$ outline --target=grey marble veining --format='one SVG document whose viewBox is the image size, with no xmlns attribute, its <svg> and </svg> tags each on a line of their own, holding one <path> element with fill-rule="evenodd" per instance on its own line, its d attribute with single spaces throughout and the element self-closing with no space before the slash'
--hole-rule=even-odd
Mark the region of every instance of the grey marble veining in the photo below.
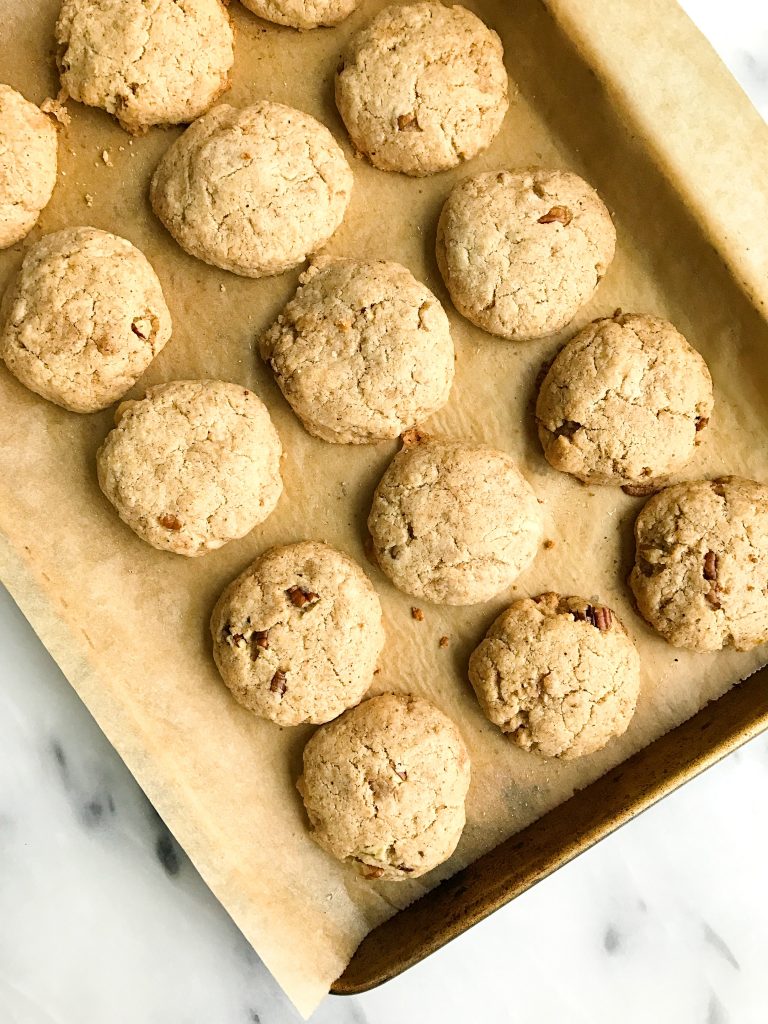
<svg viewBox="0 0 768 1024">
<path fill-rule="evenodd" d="M 251 949 L 228 919 L 4 591 L 0 594 L 0 1024 L 292 1024 L 300 1019 Z M 319 1024 L 384 1024 L 389 1022 L 587 1024 L 764 1024 L 768 1019 L 768 888 L 765 883 L 768 842 L 768 738 L 762 736 L 424 963 L 383 988 L 354 999 L 327 999 L 312 1019 Z M 764 0 L 686 0 L 684 6 L 705 30 L 763 114 L 768 118 L 768 3 Z"/>
</svg>

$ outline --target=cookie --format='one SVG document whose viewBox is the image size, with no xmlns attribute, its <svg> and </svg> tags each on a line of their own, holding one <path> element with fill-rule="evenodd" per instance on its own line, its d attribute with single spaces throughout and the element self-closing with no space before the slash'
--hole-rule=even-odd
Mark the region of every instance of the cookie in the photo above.
<svg viewBox="0 0 768 1024">
<path fill-rule="evenodd" d="M 115 428 L 109 433 L 97 455 L 98 481 L 122 520 L 142 539 L 156 548 L 188 556 L 201 555 L 245 534 L 271 514 L 283 489 L 280 473 L 281 444 L 266 407 L 255 394 L 235 384 L 214 380 L 188 380 L 159 385 L 148 390 L 144 399 L 124 402 L 118 407 Z"/>
<path fill-rule="evenodd" d="M 635 644 L 614 612 L 606 606 L 549 592 L 537 598 L 517 600 L 497 618 L 469 661 L 469 677 L 485 715 L 521 748 L 548 757 L 571 759 L 595 752 L 626 731 L 634 713 L 640 686 L 640 660 Z"/>
<path fill-rule="evenodd" d="M 361 0 L 242 0 L 244 6 L 260 17 L 271 22 L 303 30 L 307 30 L 322 26 L 333 26 L 345 20 L 356 8 Z"/>
<path fill-rule="evenodd" d="M 49 117 L 10 86 L 0 83 L 0 249 L 7 248 L 24 238 L 34 226 L 42 210 L 50 200 L 56 182 L 58 145 L 56 128 Z"/>
<path fill-rule="evenodd" d="M 9 287 L 0 308 L 0 354 L 8 369 L 29 389 L 72 412 L 87 413 L 103 409 L 126 394 L 171 336 L 171 319 L 158 278 L 144 255 L 127 240 L 91 227 L 69 228 L 47 235 L 28 250 L 18 274 Z"/>
<path fill-rule="evenodd" d="M 234 57 L 234 35 L 226 9 L 220 0 L 71 0 L 63 0 L 56 27 L 57 59 L 62 87 L 74 100 L 100 108 L 115 116 L 125 130 L 139 135 L 153 125 L 190 122 L 204 113 L 227 88 Z"/>
<path fill-rule="evenodd" d="M 471 12 L 458 5 L 446 7 L 439 3 L 420 3 L 387 7 L 353 37 L 345 49 L 336 74 L 336 103 L 355 147 L 380 169 L 421 176 L 452 168 L 488 147 L 499 131 L 508 106 L 508 84 L 500 38 Z"/>
<path fill-rule="evenodd" d="M 366 443 L 396 437 L 437 410 L 448 400 L 454 374 L 455 357 L 448 319 L 437 298 L 402 266 L 392 262 L 318 259 L 300 279 L 300 289 L 260 340 L 261 357 L 268 362 L 285 397 L 309 432 L 327 441 L 342 443 Z"/>
<path fill-rule="evenodd" d="M 215 607 L 211 621 L 214 658 L 224 681 L 238 702 L 256 714 L 284 726 L 326 723 L 359 702 L 370 686 L 384 641 L 381 606 L 375 591 L 362 569 L 344 554 L 319 542 L 302 542 L 268 550 L 226 588 Z"/>
<path fill-rule="evenodd" d="M 469 755 L 458 730 L 452 721 L 428 701 L 408 696 L 386 694 L 369 699 L 317 731 L 304 749 L 303 774 L 298 783 L 310 821 L 312 838 L 333 856 L 352 865 L 367 879 L 402 880 L 418 877 L 446 860 L 454 852 L 465 823 L 465 801 L 470 779 Z"/>
<path fill-rule="evenodd" d="M 552 363 L 541 386 L 536 407 L 538 431 L 546 459 L 556 469 L 573 475 L 585 482 L 643 487 L 685 467 L 711 415 L 713 404 L 712 380 L 704 359 L 668 321 L 652 316 L 620 314 L 593 322 L 567 343 Z"/>
<path fill-rule="evenodd" d="M 241 110 L 222 104 L 194 123 L 167 151 L 156 170 L 151 183 L 150 198 L 155 213 L 184 250 L 205 262 L 247 277 L 261 277 L 280 273 L 302 262 L 310 254 L 325 245 L 341 222 L 350 199 L 353 177 L 344 155 L 328 129 L 309 115 L 277 103 L 262 101 Z"/>
<path fill-rule="evenodd" d="M 436 251 L 438 265 L 456 309 L 473 323 L 492 334 L 511 340 L 530 340 L 550 335 L 565 327 L 591 297 L 613 258 L 616 238 L 611 216 L 595 190 L 574 173 L 548 170 L 529 170 L 518 173 L 506 170 L 469 177 L 455 185 L 442 208 L 437 230 Z"/>
<path fill-rule="evenodd" d="M 671 645 L 705 653 L 727 647 L 745 651 L 768 641 L 768 486 L 738 477 L 726 477 L 715 480 L 688 481 L 670 487 L 653 496 L 640 512 L 635 525 L 636 557 L 629 581 L 641 614 Z"/>
<path fill-rule="evenodd" d="M 430 438 L 414 431 L 386 470 L 375 492 L 368 523 L 375 558 L 383 571 L 401 591 L 439 603 L 463 606 L 488 600 L 512 584 L 534 558 L 541 540 L 543 527 L 541 511 L 534 492 L 506 453 L 457 441 Z"/>
</svg>

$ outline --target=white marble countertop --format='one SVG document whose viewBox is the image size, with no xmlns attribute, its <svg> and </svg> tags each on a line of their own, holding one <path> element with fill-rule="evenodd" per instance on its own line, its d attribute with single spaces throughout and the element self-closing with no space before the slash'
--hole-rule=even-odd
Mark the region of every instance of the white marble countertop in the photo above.
<svg viewBox="0 0 768 1024">
<path fill-rule="evenodd" d="M 286 1024 L 300 1019 L 240 934 L 213 898 L 6 593 L 0 592 L 0 1024 Z M 768 887 L 765 883 L 768 837 L 768 735 L 742 749 L 419 966 L 380 989 L 354 999 L 328 997 L 312 1019 L 323 1024 L 526 1022 L 549 1024 L 764 1024 L 768 1019 Z M 768 0 L 685 0 L 684 6 L 711 39 L 764 116 L 768 118 Z"/>
</svg>

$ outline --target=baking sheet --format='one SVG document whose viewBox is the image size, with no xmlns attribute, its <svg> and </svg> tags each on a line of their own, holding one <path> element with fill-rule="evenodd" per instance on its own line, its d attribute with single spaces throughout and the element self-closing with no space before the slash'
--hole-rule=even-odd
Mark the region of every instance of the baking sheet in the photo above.
<svg viewBox="0 0 768 1024">
<path fill-rule="evenodd" d="M 546 538 L 554 541 L 508 595 L 473 609 L 443 609 L 423 603 L 424 621 L 411 619 L 412 600 L 396 592 L 363 556 L 364 523 L 373 488 L 397 445 L 333 446 L 307 436 L 254 353 L 253 335 L 268 324 L 296 286 L 298 271 L 265 282 L 240 279 L 186 257 L 154 219 L 146 199 L 150 173 L 179 130 L 159 130 L 132 141 L 104 113 L 70 104 L 72 122 L 61 136 L 59 185 L 33 236 L 0 256 L 0 289 L 18 266 L 27 244 L 65 225 L 89 224 L 125 235 L 146 253 L 161 278 L 174 320 L 173 338 L 136 389 L 177 377 L 218 376 L 250 386 L 268 403 L 285 447 L 285 493 L 273 517 L 246 538 L 195 561 L 149 549 L 121 524 L 96 486 L 94 454 L 111 424 L 111 413 L 77 417 L 40 400 L 0 369 L 0 573 L 27 616 L 219 899 L 301 1011 L 308 1014 L 339 974 L 362 937 L 381 920 L 692 713 L 766 660 L 766 651 L 697 656 L 666 647 L 632 611 L 624 581 L 631 561 L 631 523 L 641 502 L 612 489 L 588 488 L 547 468 L 532 426 L 533 383 L 540 366 L 577 327 L 616 308 L 669 316 L 707 357 L 715 382 L 715 415 L 687 475 L 737 472 L 768 480 L 766 327 L 707 242 L 719 233 L 717 219 L 703 220 L 680 174 L 672 191 L 648 158 L 655 136 L 631 140 L 603 87 L 571 53 L 542 5 L 531 0 L 468 3 L 504 37 L 508 68 L 519 85 L 501 135 L 488 152 L 460 169 L 424 180 L 380 173 L 352 156 L 332 100 L 333 74 L 344 39 L 384 3 L 365 0 L 362 9 L 338 29 L 301 34 L 265 24 L 233 3 L 237 37 L 231 103 L 264 97 L 298 106 L 323 120 L 346 147 L 356 177 L 347 219 L 326 250 L 332 254 L 398 259 L 434 290 L 449 310 L 459 359 L 450 405 L 428 422 L 429 429 L 506 448 L 515 455 L 546 507 Z M 454 858 L 427 878 L 403 884 L 365 882 L 309 842 L 295 782 L 309 728 L 284 729 L 256 720 L 231 700 L 210 659 L 207 620 L 222 587 L 267 546 L 310 537 L 338 546 L 366 566 L 382 598 L 388 637 L 375 690 L 409 690 L 432 699 L 459 723 L 474 763 L 467 828 Z M 616 217 L 618 255 L 596 296 L 568 332 L 543 343 L 511 344 L 487 336 L 454 314 L 434 263 L 434 230 L 440 206 L 455 179 L 478 170 L 540 163 L 573 169 L 595 183 Z M 643 693 L 628 735 L 580 763 L 550 763 L 515 749 L 482 717 L 465 677 L 467 656 L 509 597 L 549 589 L 598 598 L 615 607 L 638 641 L 643 663 Z M 0 0 L 4 28 L 0 57 L 3 78 L 37 102 L 57 92 L 51 57 L 57 0 Z M 592 20 L 596 5 L 563 0 L 550 6 L 574 30 Z M 613 78 L 615 56 L 592 29 L 576 42 Z M 622 99 L 641 110 L 662 98 L 650 79 Z M 655 0 L 631 22 L 645 31 L 667 6 Z M 739 243 L 730 239 L 731 266 L 739 269 Z"/>
</svg>

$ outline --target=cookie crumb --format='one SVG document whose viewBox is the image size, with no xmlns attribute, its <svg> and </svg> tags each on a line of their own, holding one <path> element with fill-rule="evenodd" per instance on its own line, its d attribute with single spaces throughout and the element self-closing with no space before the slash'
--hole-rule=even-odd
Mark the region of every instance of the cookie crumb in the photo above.
<svg viewBox="0 0 768 1024">
<path fill-rule="evenodd" d="M 104 149 L 101 153 L 101 158 L 104 164 L 110 167 L 114 166 L 113 165 L 110 154 L 108 150 Z"/>
<path fill-rule="evenodd" d="M 439 648 L 447 648 L 449 645 L 449 637 L 446 635 L 442 635 L 439 640 Z"/>
<path fill-rule="evenodd" d="M 424 621 L 424 614 L 423 610 L 419 607 L 411 607 L 411 615 L 414 620 L 419 621 Z"/>
<path fill-rule="evenodd" d="M 550 550 L 555 547 L 555 543 L 552 539 L 548 539 L 543 542 L 543 548 L 546 550 Z"/>
<path fill-rule="evenodd" d="M 93 204 L 93 195 L 87 192 L 84 196 L 84 201 L 86 206 L 91 207 Z"/>
</svg>

